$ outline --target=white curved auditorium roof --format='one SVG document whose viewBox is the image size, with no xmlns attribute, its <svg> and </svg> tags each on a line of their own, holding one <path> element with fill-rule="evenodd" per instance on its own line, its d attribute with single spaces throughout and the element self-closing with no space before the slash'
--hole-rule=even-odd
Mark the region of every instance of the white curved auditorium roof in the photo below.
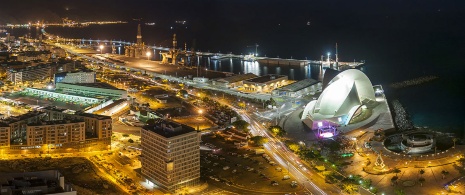
<svg viewBox="0 0 465 195">
<path fill-rule="evenodd" d="M 309 103 L 304 110 L 306 117 L 309 113 L 313 118 L 317 118 L 321 119 L 326 118 L 330 118 L 347 114 L 353 107 L 360 106 L 365 99 L 371 100 L 375 100 L 374 91 L 371 82 L 365 74 L 359 70 L 353 69 L 349 69 L 338 74 L 331 80 L 316 102 Z"/>
</svg>

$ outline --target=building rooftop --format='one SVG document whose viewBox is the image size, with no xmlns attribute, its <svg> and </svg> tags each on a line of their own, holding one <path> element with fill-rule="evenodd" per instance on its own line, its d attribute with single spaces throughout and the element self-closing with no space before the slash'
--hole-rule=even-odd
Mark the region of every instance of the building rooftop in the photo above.
<svg viewBox="0 0 465 195">
<path fill-rule="evenodd" d="M 221 82 L 225 82 L 232 83 L 237 82 L 254 78 L 258 77 L 258 76 L 252 73 L 246 73 L 248 74 L 244 74 L 236 75 L 224 78 L 220 78 L 215 81 Z"/>
<path fill-rule="evenodd" d="M 50 64 L 38 64 L 40 65 L 32 66 L 22 67 L 16 68 L 18 67 L 13 67 L 8 71 L 13 72 L 17 72 L 24 71 L 28 70 L 31 71 L 44 68 L 51 69 Z"/>
<path fill-rule="evenodd" d="M 321 82 L 313 79 L 305 79 L 285 86 L 283 86 L 275 90 L 289 91 L 292 92 L 298 91 L 300 90 L 316 84 Z"/>
<path fill-rule="evenodd" d="M 92 113 L 97 114 L 102 114 L 111 109 L 127 101 L 126 99 L 120 99 L 116 100 L 112 103 Z"/>
<path fill-rule="evenodd" d="M 44 114 L 44 112 L 36 111 L 31 111 L 22 115 L 16 116 L 12 116 L 8 118 L 1 120 L 0 121 L 0 125 L 4 125 L 8 126 L 8 124 L 14 123 L 20 121 L 25 120 L 29 118 L 34 117 L 39 115 Z"/>
<path fill-rule="evenodd" d="M 68 118 L 70 119 L 58 120 L 46 121 L 42 121 L 35 123 L 31 123 L 27 125 L 30 126 L 36 126 L 51 125 L 55 125 L 64 124 L 75 123 L 84 122 L 83 120 L 75 119 Z"/>
<path fill-rule="evenodd" d="M 98 82 L 94 83 L 74 83 L 76 84 L 70 83 L 57 83 L 57 86 L 64 84 L 71 85 L 87 87 L 98 88 L 106 89 L 117 90 L 126 91 L 121 89 L 120 89 L 113 86 L 109 84 L 101 82 Z"/>
<path fill-rule="evenodd" d="M 1 191 L 0 194 L 24 194 L 24 190 L 29 188 L 34 190 L 34 194 L 59 194 L 68 192 L 75 192 L 73 193 L 66 193 L 69 194 L 75 194 L 76 191 L 72 190 L 71 186 L 65 183 L 64 186 L 61 186 L 59 179 L 62 175 L 58 170 L 49 170 L 47 171 L 28 172 L 14 173 L 0 173 L 0 187 Z"/>
<path fill-rule="evenodd" d="M 76 115 L 86 117 L 99 119 L 100 120 L 107 119 L 111 119 L 111 117 L 109 116 L 100 115 L 96 114 L 87 113 L 80 111 L 79 111 L 74 114 Z M 53 106 L 49 106 L 47 107 L 42 108 L 42 110 L 46 110 L 50 111 L 61 112 L 63 113 L 69 109 L 56 108 L 58 107 Z"/>
<path fill-rule="evenodd" d="M 169 138 L 193 132 L 195 132 L 195 129 L 186 125 L 169 120 L 165 120 L 160 118 L 161 119 L 155 119 L 155 125 L 148 125 L 143 127 L 143 130 L 150 131 L 151 131 L 166 138 Z"/>
<path fill-rule="evenodd" d="M 247 82 L 260 83 L 264 83 L 274 80 L 279 79 L 284 77 L 288 77 L 284 75 L 275 75 L 269 74 L 271 75 L 266 75 L 250 79 L 246 80 Z"/>
</svg>

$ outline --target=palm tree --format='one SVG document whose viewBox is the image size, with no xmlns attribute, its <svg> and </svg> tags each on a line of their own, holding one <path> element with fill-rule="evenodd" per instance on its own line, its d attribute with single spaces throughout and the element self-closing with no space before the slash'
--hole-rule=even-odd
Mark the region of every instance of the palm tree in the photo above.
<svg viewBox="0 0 465 195">
<path fill-rule="evenodd" d="M 422 186 L 422 185 L 425 180 L 423 177 L 420 177 L 419 180 L 420 185 Z"/>
<path fill-rule="evenodd" d="M 446 176 L 447 175 L 450 173 L 448 171 L 443 170 L 441 173 L 443 177 L 444 180 Z"/>
<path fill-rule="evenodd" d="M 397 176 L 397 174 L 402 172 L 401 171 L 401 170 L 396 167 L 394 167 L 393 172 L 394 173 L 396 173 L 396 178 Z"/>
<path fill-rule="evenodd" d="M 421 174 L 421 178 L 422 176 L 425 172 L 423 169 L 420 169 L 419 173 Z"/>
<path fill-rule="evenodd" d="M 393 176 L 391 179 L 391 184 L 394 185 L 392 184 L 397 184 L 398 177 L 397 176 Z"/>
<path fill-rule="evenodd" d="M 402 189 L 398 188 L 396 189 L 394 190 L 396 191 L 394 191 L 396 195 L 405 195 L 405 193 Z"/>
</svg>

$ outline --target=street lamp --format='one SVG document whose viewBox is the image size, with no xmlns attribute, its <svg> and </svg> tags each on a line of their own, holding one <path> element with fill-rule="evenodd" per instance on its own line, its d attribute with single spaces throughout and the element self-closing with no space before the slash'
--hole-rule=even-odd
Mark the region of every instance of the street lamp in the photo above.
<svg viewBox="0 0 465 195">
<path fill-rule="evenodd" d="M 148 51 L 147 53 L 146 51 L 147 60 L 149 60 L 149 58 L 151 55 L 152 54 Z"/>
<path fill-rule="evenodd" d="M 197 120 L 201 120 L 202 119 L 201 116 L 203 112 L 203 110 L 201 109 L 199 110 L 198 111 L 199 115 L 199 119 Z M 197 131 L 200 131 L 199 127 L 200 123 L 200 121 L 198 121 L 197 124 Z"/>
<path fill-rule="evenodd" d="M 101 53 L 102 54 L 104 46 L 102 45 L 99 46 Z"/>
</svg>

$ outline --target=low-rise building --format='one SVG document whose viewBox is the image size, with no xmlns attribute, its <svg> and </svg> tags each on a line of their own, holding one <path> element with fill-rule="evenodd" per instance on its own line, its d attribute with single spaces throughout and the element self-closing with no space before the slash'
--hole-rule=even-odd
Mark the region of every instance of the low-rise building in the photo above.
<svg viewBox="0 0 465 195">
<path fill-rule="evenodd" d="M 26 52 L 21 52 L 17 54 L 17 61 L 25 62 L 39 60 L 39 61 L 48 62 L 51 57 L 51 52 L 49 51 L 28 51 Z"/>
<path fill-rule="evenodd" d="M 76 84 L 68 83 L 56 83 L 56 90 L 59 91 L 66 93 L 79 94 L 81 94 L 85 96 L 103 96 L 118 99 L 125 98 L 123 99 L 127 98 L 127 91 L 113 87 L 113 86 L 106 83 L 102 83 L 98 82 L 96 83 L 78 83 L 80 84 L 74 83 Z"/>
<path fill-rule="evenodd" d="M 79 72 L 65 72 L 54 74 L 54 82 L 57 83 L 73 83 L 71 84 L 78 83 L 95 83 L 96 79 L 96 73 L 92 71 L 86 72 L 81 71 Z"/>
<path fill-rule="evenodd" d="M 212 81 L 212 85 L 213 85 L 226 88 L 233 88 L 242 86 L 244 80 L 252 79 L 258 77 L 258 76 L 252 73 L 248 73 L 246 74 L 241 74 L 223 78 L 220 78 Z"/>
<path fill-rule="evenodd" d="M 7 79 L 12 82 L 16 84 L 16 83 L 28 81 L 34 81 L 38 80 L 42 81 L 47 79 L 51 77 L 51 66 L 48 64 L 44 64 L 36 66 L 19 69 L 11 69 L 7 71 Z"/>
<path fill-rule="evenodd" d="M 71 185 L 65 183 L 64 176 L 57 170 L 48 170 L 46 171 L 29 172 L 11 173 L 0 173 L 0 195 L 32 194 L 42 194 L 65 195 L 75 195 L 78 193 L 73 189 Z"/>
<path fill-rule="evenodd" d="M 262 76 L 246 80 L 243 81 L 243 86 L 246 91 L 257 92 L 270 92 L 274 89 L 282 86 L 285 85 L 288 79 L 288 76 L 282 75 L 264 75 L 266 76 Z"/>
</svg>

